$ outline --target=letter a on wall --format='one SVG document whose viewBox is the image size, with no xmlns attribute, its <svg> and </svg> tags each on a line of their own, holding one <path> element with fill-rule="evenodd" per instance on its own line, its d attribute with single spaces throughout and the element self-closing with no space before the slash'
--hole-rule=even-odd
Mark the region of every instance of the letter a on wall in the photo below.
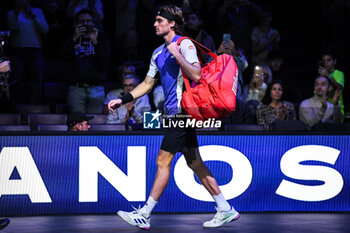
<svg viewBox="0 0 350 233">
<path fill-rule="evenodd" d="M 2 195 L 28 195 L 30 199 L 33 203 L 51 203 L 52 201 L 44 183 L 38 169 L 28 148 L 29 147 L 4 147 L 0 154 L 0 199 Z M 10 179 L 10 177 L 13 172 L 15 168 L 16 168 L 21 179 Z"/>
</svg>

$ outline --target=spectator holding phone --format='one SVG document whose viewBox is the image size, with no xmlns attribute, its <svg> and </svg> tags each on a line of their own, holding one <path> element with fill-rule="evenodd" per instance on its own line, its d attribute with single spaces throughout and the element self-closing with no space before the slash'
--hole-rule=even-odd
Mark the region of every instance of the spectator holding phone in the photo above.
<svg viewBox="0 0 350 233">
<path fill-rule="evenodd" d="M 97 114 L 102 113 L 105 94 L 104 88 L 101 84 L 106 78 L 106 73 L 108 65 L 110 50 L 109 39 L 94 26 L 94 21 L 93 14 L 90 10 L 84 9 L 77 14 L 75 18 L 74 29 L 73 36 L 69 37 L 63 45 L 61 52 L 62 58 L 70 62 L 71 66 L 71 84 L 68 91 L 67 100 L 71 113 L 76 113 L 74 112 Z"/>
<path fill-rule="evenodd" d="M 264 96 L 266 91 L 267 85 L 266 81 L 265 80 L 266 74 L 265 74 L 263 66 L 255 66 L 255 67 L 253 71 L 252 77 L 249 84 L 245 85 L 243 89 L 243 100 L 246 101 L 254 100 L 260 102 Z"/>
<path fill-rule="evenodd" d="M 233 56 L 238 68 L 239 73 L 238 74 L 238 78 L 237 95 L 241 96 L 242 95 L 243 87 L 243 74 L 244 70 L 248 67 L 248 63 L 246 57 L 244 56 L 244 52 L 242 49 L 238 49 L 235 45 L 235 43 L 229 38 L 231 38 L 230 34 L 226 33 L 228 34 L 223 34 L 223 40 L 218 49 L 217 51 L 217 55 L 226 54 Z"/>
<path fill-rule="evenodd" d="M 328 96 L 328 102 L 334 104 L 334 101 L 333 101 L 336 90 L 339 89 L 340 93 L 339 99 L 338 102 L 340 106 L 343 117 L 345 115 L 344 114 L 343 91 L 345 83 L 344 73 L 336 68 L 337 60 L 335 54 L 329 50 L 330 51 L 324 51 L 322 54 L 322 60 L 318 69 L 319 76 L 320 75 L 328 78 L 330 83 L 330 90 Z"/>
</svg>

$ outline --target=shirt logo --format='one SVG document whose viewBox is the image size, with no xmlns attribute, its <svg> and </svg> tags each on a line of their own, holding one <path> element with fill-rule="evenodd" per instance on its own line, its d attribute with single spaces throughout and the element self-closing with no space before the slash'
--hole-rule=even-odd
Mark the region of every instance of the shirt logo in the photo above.
<svg viewBox="0 0 350 233">
<path fill-rule="evenodd" d="M 190 50 L 195 48 L 194 47 L 193 45 L 189 45 L 188 49 Z"/>
<path fill-rule="evenodd" d="M 160 129 L 161 127 L 161 114 L 158 109 L 156 112 L 144 112 L 144 115 L 143 120 L 144 120 L 143 124 L 143 128 L 146 129 Z"/>
</svg>

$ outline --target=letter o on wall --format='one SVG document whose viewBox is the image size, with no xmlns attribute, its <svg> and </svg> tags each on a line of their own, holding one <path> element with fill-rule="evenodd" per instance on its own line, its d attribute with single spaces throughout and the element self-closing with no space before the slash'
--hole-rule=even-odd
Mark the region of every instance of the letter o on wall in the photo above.
<svg viewBox="0 0 350 233">
<path fill-rule="evenodd" d="M 231 166 L 233 173 L 231 180 L 228 180 L 225 185 L 219 186 L 226 200 L 231 199 L 236 197 L 243 193 L 249 186 L 252 180 L 252 168 L 250 163 L 246 156 L 239 151 L 229 147 L 216 145 L 211 145 L 209 146 L 201 146 L 199 149 L 203 161 L 219 161 L 227 163 Z M 213 199 L 209 193 L 204 187 L 204 186 L 196 182 L 193 171 L 187 166 L 184 156 L 182 155 L 178 160 L 175 166 L 174 173 L 174 179 L 179 189 L 186 195 L 194 199 L 204 201 L 213 201 Z"/>
</svg>

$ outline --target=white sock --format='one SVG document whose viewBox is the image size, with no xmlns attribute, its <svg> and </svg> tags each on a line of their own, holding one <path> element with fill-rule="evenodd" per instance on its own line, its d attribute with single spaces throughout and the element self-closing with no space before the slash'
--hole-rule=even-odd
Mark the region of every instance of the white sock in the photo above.
<svg viewBox="0 0 350 233">
<path fill-rule="evenodd" d="M 220 195 L 213 196 L 214 199 L 216 203 L 218 209 L 222 211 L 230 211 L 231 207 L 229 203 L 227 202 L 222 193 L 218 194 Z"/>
<path fill-rule="evenodd" d="M 153 209 L 157 203 L 157 201 L 155 201 L 150 195 L 147 201 L 144 206 L 140 209 L 141 213 L 143 213 L 147 215 L 148 216 L 150 215 Z"/>
</svg>

